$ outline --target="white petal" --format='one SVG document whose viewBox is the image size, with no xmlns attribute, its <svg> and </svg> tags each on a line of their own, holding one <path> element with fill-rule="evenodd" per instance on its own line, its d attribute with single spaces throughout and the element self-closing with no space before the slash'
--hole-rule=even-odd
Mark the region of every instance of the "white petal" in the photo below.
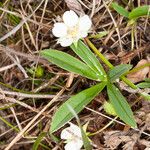
<svg viewBox="0 0 150 150">
<path fill-rule="evenodd" d="M 84 38 L 88 36 L 88 32 L 86 31 L 80 31 L 80 38 Z"/>
<path fill-rule="evenodd" d="M 73 141 L 75 140 L 69 142 L 65 145 L 64 149 L 65 147 L 65 150 L 80 150 L 83 144 L 84 143 L 80 140 L 81 141 Z"/>
<path fill-rule="evenodd" d="M 56 23 L 55 22 L 54 27 L 52 30 L 53 35 L 56 37 L 62 37 L 67 35 L 67 26 L 63 23 Z"/>
<path fill-rule="evenodd" d="M 63 129 L 60 136 L 62 140 L 63 139 L 67 140 L 72 138 L 72 134 L 69 132 L 68 132 L 70 128 L 70 127 Z"/>
<path fill-rule="evenodd" d="M 59 39 L 58 42 L 58 44 L 59 42 L 61 46 L 64 47 L 70 46 L 73 42 L 73 39 L 68 37 L 63 37 Z"/>
<path fill-rule="evenodd" d="M 87 31 L 91 28 L 92 22 L 88 15 L 86 15 L 82 16 L 79 20 L 79 30 L 82 31 Z"/>
<path fill-rule="evenodd" d="M 76 125 L 72 123 L 68 123 L 70 124 L 70 130 L 69 128 L 70 132 L 71 132 L 75 135 L 79 137 L 80 139 L 82 137 L 80 128 Z"/>
<path fill-rule="evenodd" d="M 63 20 L 65 24 L 69 27 L 73 27 L 73 26 L 77 25 L 77 24 L 79 20 L 78 16 L 77 15 L 74 11 L 70 10 L 71 11 L 66 11 L 63 15 Z"/>
<path fill-rule="evenodd" d="M 74 137 L 78 140 L 82 139 L 80 138 L 82 137 L 80 128 L 76 125 L 72 123 L 68 123 L 70 124 L 70 127 L 68 127 L 63 130 L 62 129 L 61 135 L 61 139 L 72 139 L 72 137 Z"/>
</svg>

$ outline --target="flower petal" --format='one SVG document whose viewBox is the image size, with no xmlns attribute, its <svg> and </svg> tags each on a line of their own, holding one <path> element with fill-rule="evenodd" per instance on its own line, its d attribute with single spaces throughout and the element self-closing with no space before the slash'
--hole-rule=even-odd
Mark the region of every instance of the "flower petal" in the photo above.
<svg viewBox="0 0 150 150">
<path fill-rule="evenodd" d="M 74 11 L 70 10 L 71 11 L 66 11 L 63 15 L 63 20 L 65 24 L 69 27 L 71 27 L 75 26 L 78 22 L 79 19 L 77 15 Z"/>
<path fill-rule="evenodd" d="M 92 24 L 92 22 L 88 15 L 86 15 L 82 16 L 79 20 L 79 30 L 82 31 L 87 31 L 91 28 Z"/>
<path fill-rule="evenodd" d="M 82 137 L 80 128 L 76 125 L 72 123 L 68 123 L 70 124 L 70 130 L 69 128 L 70 132 L 71 132 L 75 135 L 80 138 Z"/>
<path fill-rule="evenodd" d="M 78 141 L 73 140 L 69 142 L 65 145 L 64 149 L 65 147 L 65 150 L 80 150 L 83 144 L 84 143 L 80 140 L 81 141 L 76 140 Z"/>
<path fill-rule="evenodd" d="M 52 30 L 53 35 L 56 37 L 63 37 L 67 35 L 67 26 L 63 23 L 56 23 L 55 22 L 54 27 Z"/>
<path fill-rule="evenodd" d="M 59 42 L 61 46 L 64 47 L 70 46 L 73 42 L 73 39 L 68 37 L 63 37 L 59 39 L 58 42 L 58 44 Z"/>
<path fill-rule="evenodd" d="M 73 136 L 75 136 L 78 141 L 79 138 L 79 141 L 81 137 L 82 138 L 81 132 L 80 128 L 76 125 L 70 122 L 69 125 L 70 123 L 70 127 L 68 127 L 63 130 L 62 129 L 61 135 L 61 139 L 72 139 Z"/>
<path fill-rule="evenodd" d="M 80 31 L 80 38 L 84 38 L 88 36 L 88 32 L 86 31 Z"/>
<path fill-rule="evenodd" d="M 72 138 L 72 134 L 69 132 L 68 132 L 70 128 L 70 127 L 63 129 L 60 136 L 62 140 L 63 139 L 67 140 Z"/>
</svg>

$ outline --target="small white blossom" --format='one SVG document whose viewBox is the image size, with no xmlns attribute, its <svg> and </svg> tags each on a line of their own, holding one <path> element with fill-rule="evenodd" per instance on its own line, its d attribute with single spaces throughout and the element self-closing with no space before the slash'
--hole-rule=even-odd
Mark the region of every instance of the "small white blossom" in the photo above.
<svg viewBox="0 0 150 150">
<path fill-rule="evenodd" d="M 70 125 L 70 127 L 68 127 L 63 130 L 62 129 L 61 135 L 61 139 L 67 140 L 66 141 L 65 143 L 67 143 L 64 148 L 66 149 L 64 150 L 80 150 L 83 145 L 82 136 L 80 128 L 78 126 L 71 123 L 69 123 Z"/>
<path fill-rule="evenodd" d="M 59 43 L 64 47 L 69 46 L 73 43 L 75 43 L 81 38 L 87 37 L 89 29 L 91 28 L 92 22 L 88 15 L 86 15 L 79 17 L 77 15 L 74 11 L 70 10 L 71 11 L 66 11 L 63 15 L 63 22 L 59 23 L 55 23 L 53 28 L 52 31 L 53 35 L 56 37 L 58 37 L 58 43 Z"/>
</svg>

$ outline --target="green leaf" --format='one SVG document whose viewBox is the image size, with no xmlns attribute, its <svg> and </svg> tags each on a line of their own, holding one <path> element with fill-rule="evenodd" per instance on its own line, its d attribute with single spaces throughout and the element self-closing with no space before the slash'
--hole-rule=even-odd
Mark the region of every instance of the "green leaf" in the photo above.
<svg viewBox="0 0 150 150">
<path fill-rule="evenodd" d="M 144 82 L 137 84 L 137 87 L 142 88 L 150 88 L 150 82 Z"/>
<path fill-rule="evenodd" d="M 101 82 L 103 83 L 100 83 L 96 85 L 81 92 L 67 100 L 67 101 L 60 106 L 54 115 L 52 119 L 51 127 L 50 129 L 50 133 L 52 133 L 59 129 L 60 128 L 73 118 L 75 116 L 72 114 L 73 113 L 69 111 L 68 106 L 69 105 L 74 109 L 77 114 L 88 104 L 89 104 L 94 97 L 100 92 L 102 91 L 106 84 L 106 82 Z"/>
<path fill-rule="evenodd" d="M 44 76 L 44 68 L 38 65 L 35 71 L 35 77 L 40 78 Z"/>
<path fill-rule="evenodd" d="M 144 79 L 146 82 L 150 82 L 150 78 L 146 78 Z"/>
<path fill-rule="evenodd" d="M 150 95 L 147 93 L 144 92 L 139 94 L 145 98 L 145 100 L 146 100 L 150 101 Z"/>
<path fill-rule="evenodd" d="M 103 105 L 104 111 L 108 114 L 115 116 L 117 116 L 116 112 L 115 112 L 114 108 L 110 102 L 105 101 Z"/>
<path fill-rule="evenodd" d="M 112 3 L 112 7 L 121 15 L 123 15 L 123 16 L 128 18 L 129 14 L 129 12 L 124 8 L 116 3 Z"/>
<path fill-rule="evenodd" d="M 32 148 L 32 150 L 37 150 L 42 140 L 46 135 L 46 132 L 42 132 L 37 138 Z"/>
<path fill-rule="evenodd" d="M 68 71 L 76 73 L 93 80 L 101 81 L 100 80 L 98 75 L 94 73 L 92 69 L 84 63 L 68 54 L 57 50 L 47 49 L 49 50 L 45 50 L 41 51 L 41 55 L 45 58 L 51 62 Z"/>
<path fill-rule="evenodd" d="M 101 81 L 105 80 L 103 79 L 106 78 L 106 74 L 103 68 L 100 63 L 96 57 L 86 45 L 80 40 L 79 40 L 77 44 L 77 45 L 76 47 L 73 43 L 71 46 L 72 50 L 88 65 L 94 73 L 98 75 L 98 76 Z"/>
<path fill-rule="evenodd" d="M 81 130 L 81 132 L 84 145 L 85 150 L 92 150 L 91 142 L 90 141 L 88 137 L 82 127 L 80 128 Z"/>
<path fill-rule="evenodd" d="M 87 150 L 92 150 L 92 146 L 91 145 L 90 140 L 87 135 L 86 133 L 86 129 L 85 131 L 80 122 L 80 120 L 75 111 L 69 104 L 68 107 L 69 110 L 76 119 L 79 127 L 81 131 L 83 143 L 84 144 L 84 148 Z"/>
<path fill-rule="evenodd" d="M 150 16 L 150 6 L 148 5 L 144 5 L 146 6 L 141 6 L 134 9 L 129 13 L 129 19 L 131 20 L 132 19 L 136 19 L 143 16 L 148 16 L 146 15 Z"/>
<path fill-rule="evenodd" d="M 122 120 L 127 124 L 134 128 L 138 127 L 137 126 L 136 123 L 134 119 L 133 113 L 128 103 L 125 98 L 121 93 L 119 90 L 119 89 L 109 82 L 107 86 L 107 91 L 109 98 L 109 99 L 115 110 L 115 111 L 120 119 Z"/>
<path fill-rule="evenodd" d="M 126 64 L 122 64 L 117 66 L 116 66 L 109 71 L 108 74 L 109 77 L 111 82 L 115 81 L 117 79 L 122 75 L 128 71 L 132 68 L 132 65 Z"/>
<path fill-rule="evenodd" d="M 89 38 L 99 39 L 105 36 L 110 32 L 106 31 L 100 31 L 102 32 L 97 32 L 99 33 L 91 35 L 87 38 L 91 39 Z"/>
</svg>

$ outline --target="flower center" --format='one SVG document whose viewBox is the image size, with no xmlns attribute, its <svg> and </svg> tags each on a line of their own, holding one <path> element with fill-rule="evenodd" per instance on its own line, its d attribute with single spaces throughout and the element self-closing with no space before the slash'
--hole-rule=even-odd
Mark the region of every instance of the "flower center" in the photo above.
<svg viewBox="0 0 150 150">
<path fill-rule="evenodd" d="M 73 27 L 68 29 L 68 35 L 69 35 L 74 38 L 75 37 L 77 36 L 78 32 L 79 29 L 77 25 Z"/>
</svg>

